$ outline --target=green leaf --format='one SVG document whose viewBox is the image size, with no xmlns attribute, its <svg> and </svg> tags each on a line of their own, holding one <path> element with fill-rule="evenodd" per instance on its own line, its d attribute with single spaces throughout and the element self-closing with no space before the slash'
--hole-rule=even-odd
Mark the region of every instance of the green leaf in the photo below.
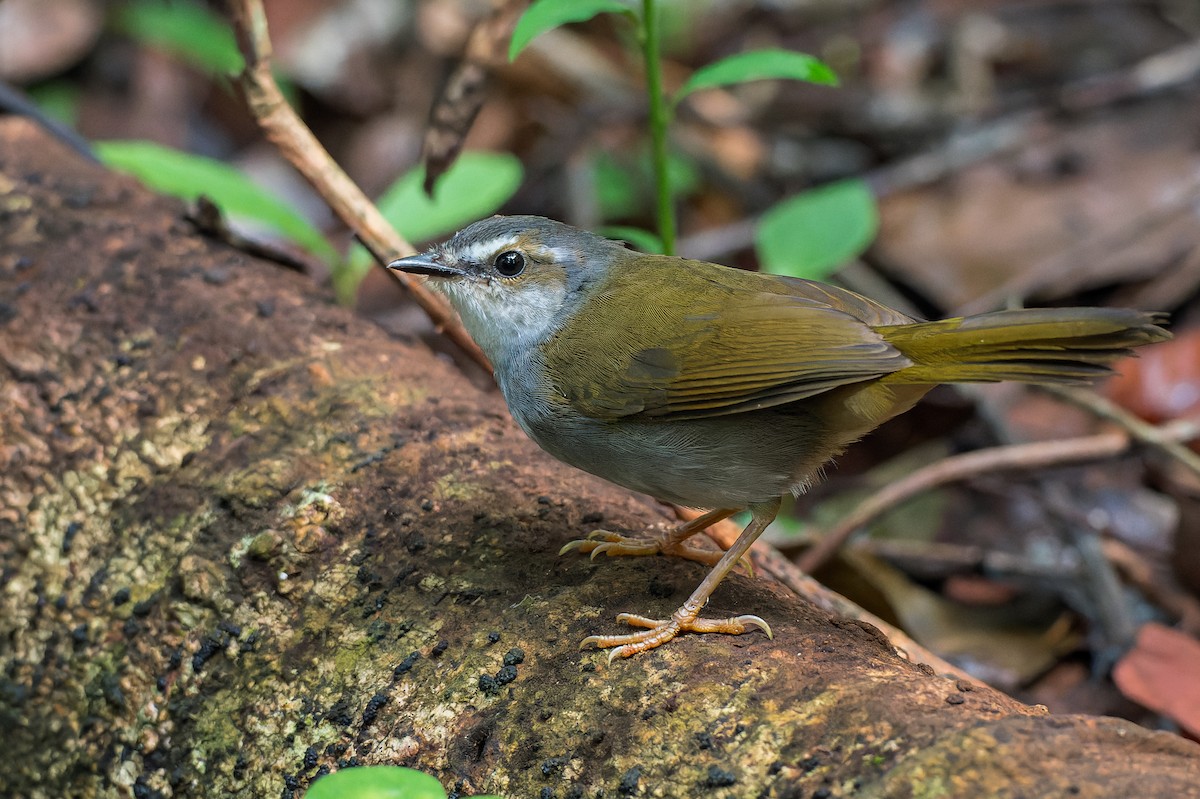
<svg viewBox="0 0 1200 799">
<path fill-rule="evenodd" d="M 439 178 L 431 199 L 423 190 L 424 169 L 420 168 L 405 174 L 383 193 L 377 203 L 382 214 L 407 240 L 420 242 L 457 229 L 467 223 L 494 212 L 515 193 L 524 175 L 520 160 L 511 154 L 476 151 L 463 153 L 446 173 Z"/>
<path fill-rule="evenodd" d="M 420 167 L 404 174 L 376 201 L 381 213 L 409 242 L 422 242 L 458 229 L 470 222 L 496 212 L 515 192 L 522 180 L 523 170 L 519 159 L 509 154 L 472 151 L 462 153 L 446 173 L 437 180 L 432 200 L 423 191 L 424 168 Z M 332 275 L 339 298 L 347 301 L 373 261 L 366 249 L 356 245 L 352 250 L 346 266 Z"/>
<path fill-rule="evenodd" d="M 232 30 L 224 18 L 198 3 L 184 0 L 135 0 L 122 6 L 115 17 L 115 27 L 138 41 L 158 48 L 206 72 L 227 75 L 240 72 L 245 65 Z"/>
<path fill-rule="evenodd" d="M 305 799 L 342 799 L 349 797 L 356 799 L 446 799 L 446 793 L 437 779 L 420 771 L 396 766 L 376 765 L 345 768 L 317 779 L 305 795 Z"/>
<path fill-rule="evenodd" d="M 70 127 L 75 127 L 82 91 L 76 83 L 65 80 L 54 80 L 28 89 L 29 98 L 48 116 Z"/>
<path fill-rule="evenodd" d="M 648 147 L 641 147 L 634 157 L 617 157 L 605 151 L 594 151 L 591 165 L 597 201 L 604 219 L 618 219 L 634 216 L 652 207 L 654 199 L 654 179 L 652 157 Z M 668 180 L 673 197 L 685 197 L 694 192 L 701 181 L 699 169 L 691 159 L 679 152 L 669 152 L 668 157 Z"/>
<path fill-rule="evenodd" d="M 736 54 L 701 68 L 694 72 L 673 98 L 676 103 L 694 91 L 727 85 L 765 79 L 791 79 L 826 85 L 837 85 L 837 77 L 831 69 L 817 58 L 803 53 L 779 49 L 765 49 Z"/>
<path fill-rule="evenodd" d="M 628 243 L 641 252 L 653 254 L 662 254 L 664 249 L 660 237 L 653 233 L 642 229 L 629 226 L 615 225 L 601 227 L 597 232 L 607 238 Z"/>
<path fill-rule="evenodd" d="M 795 196 L 776 205 L 765 214 L 756 232 L 756 246 L 762 269 L 770 273 L 813 279 L 825 278 L 840 265 L 864 251 L 875 236 L 878 226 L 878 214 L 875 200 L 868 185 L 858 178 L 838 182 Z"/>
<path fill-rule="evenodd" d="M 113 169 L 133 175 L 153 189 L 190 201 L 204 194 L 230 216 L 261 223 L 329 262 L 337 261 L 337 254 L 318 230 L 289 205 L 251 181 L 247 176 L 228 164 L 179 151 L 146 141 L 115 140 L 95 142 L 95 151 L 98 158 Z"/>
<path fill-rule="evenodd" d="M 535 0 L 522 15 L 514 29 L 510 42 L 509 61 L 515 60 L 521 51 L 537 36 L 547 31 L 565 24 L 586 21 L 602 13 L 617 13 L 630 16 L 634 15 L 633 9 L 616 0 Z"/>
<path fill-rule="evenodd" d="M 635 174 L 631 167 L 620 162 L 610 153 L 603 151 L 596 151 L 593 156 L 591 167 L 593 185 L 597 201 L 603 218 L 608 219 L 621 218 L 634 215 L 637 210 L 647 205 L 646 192 L 642 190 L 647 182 L 646 178 Z"/>
</svg>

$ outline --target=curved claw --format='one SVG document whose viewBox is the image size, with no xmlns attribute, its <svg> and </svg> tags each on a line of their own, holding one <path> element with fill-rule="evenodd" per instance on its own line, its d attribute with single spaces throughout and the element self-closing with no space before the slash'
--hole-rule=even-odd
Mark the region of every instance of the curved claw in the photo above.
<svg viewBox="0 0 1200 799">
<path fill-rule="evenodd" d="M 622 612 L 617 615 L 616 620 L 618 623 L 622 623 L 651 630 L 664 624 L 664 622 L 658 620 L 632 613 Z"/>
<path fill-rule="evenodd" d="M 596 541 L 600 541 L 608 543 L 618 543 L 625 539 L 619 534 L 604 530 L 594 530 L 587 534 L 584 538 L 572 540 L 559 549 L 558 553 L 560 556 L 575 550 L 582 550 L 585 552 L 589 552 Z"/>
<path fill-rule="evenodd" d="M 560 548 L 557 555 L 561 556 L 569 552 L 582 547 L 587 542 L 581 539 L 577 539 L 569 542 Z"/>
<path fill-rule="evenodd" d="M 735 617 L 730 621 L 741 623 L 744 626 L 756 626 L 765 633 L 768 638 L 773 640 L 773 633 L 768 623 L 763 619 L 755 615 L 748 614 Z"/>
<path fill-rule="evenodd" d="M 607 660 L 607 664 L 611 665 L 614 660 L 618 658 L 628 658 L 644 650 L 636 645 L 623 645 L 610 650 Z"/>
<path fill-rule="evenodd" d="M 605 553 L 614 548 L 617 545 L 610 543 L 602 543 L 594 547 L 590 553 L 590 559 L 594 561 L 598 555 Z"/>
<path fill-rule="evenodd" d="M 590 531 L 585 538 L 588 541 L 602 540 L 612 542 L 622 541 L 624 537 L 618 533 L 602 529 Z"/>
</svg>

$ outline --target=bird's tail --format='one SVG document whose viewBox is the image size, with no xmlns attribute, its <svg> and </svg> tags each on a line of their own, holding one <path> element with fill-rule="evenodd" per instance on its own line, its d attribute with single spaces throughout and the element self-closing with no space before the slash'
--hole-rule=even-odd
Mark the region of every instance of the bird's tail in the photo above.
<svg viewBox="0 0 1200 799">
<path fill-rule="evenodd" d="M 1167 315 L 1122 309 L 1084 308 L 1008 310 L 938 321 L 878 327 L 877 331 L 914 363 L 886 377 L 885 383 L 918 384 L 952 382 L 990 382 L 1008 380 L 1035 383 L 1082 384 L 1112 373 L 1111 364 L 1138 346 L 1172 338 L 1161 326 Z"/>
</svg>

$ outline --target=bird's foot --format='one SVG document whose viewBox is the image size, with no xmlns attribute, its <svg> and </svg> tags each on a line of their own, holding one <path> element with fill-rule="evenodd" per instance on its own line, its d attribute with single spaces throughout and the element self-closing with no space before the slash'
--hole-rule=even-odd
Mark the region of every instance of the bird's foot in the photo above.
<svg viewBox="0 0 1200 799">
<path fill-rule="evenodd" d="M 605 530 L 597 530 L 588 534 L 587 538 L 570 541 L 559 550 L 560 555 L 576 550 L 585 554 L 589 553 L 592 560 L 602 554 L 610 556 L 646 556 L 660 554 L 675 556 L 712 566 L 719 562 L 723 552 L 710 550 L 690 545 L 683 541 L 672 540 L 672 530 L 658 537 L 632 537 Z"/>
<path fill-rule="evenodd" d="M 639 653 L 662 645 L 683 632 L 741 634 L 753 628 L 761 629 L 769 639 L 773 637 L 770 627 L 766 621 L 756 615 L 744 615 L 722 619 L 699 618 L 696 613 L 687 611 L 686 607 L 678 609 L 669 619 L 664 621 L 627 613 L 618 614 L 617 621 L 646 629 L 625 635 L 590 636 L 581 641 L 580 648 L 592 645 L 598 648 L 612 648 L 608 657 L 609 664 L 618 657 L 627 658 Z"/>
</svg>

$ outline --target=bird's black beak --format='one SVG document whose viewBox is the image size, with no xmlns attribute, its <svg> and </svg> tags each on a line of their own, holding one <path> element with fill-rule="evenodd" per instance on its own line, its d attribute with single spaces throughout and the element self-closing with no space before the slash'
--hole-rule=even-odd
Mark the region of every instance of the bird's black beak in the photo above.
<svg viewBox="0 0 1200 799">
<path fill-rule="evenodd" d="M 395 260 L 388 264 L 388 268 L 411 274 L 416 274 L 444 278 L 450 278 L 461 277 L 463 273 L 460 269 L 440 263 L 432 256 L 428 254 L 419 254 Z"/>
</svg>

